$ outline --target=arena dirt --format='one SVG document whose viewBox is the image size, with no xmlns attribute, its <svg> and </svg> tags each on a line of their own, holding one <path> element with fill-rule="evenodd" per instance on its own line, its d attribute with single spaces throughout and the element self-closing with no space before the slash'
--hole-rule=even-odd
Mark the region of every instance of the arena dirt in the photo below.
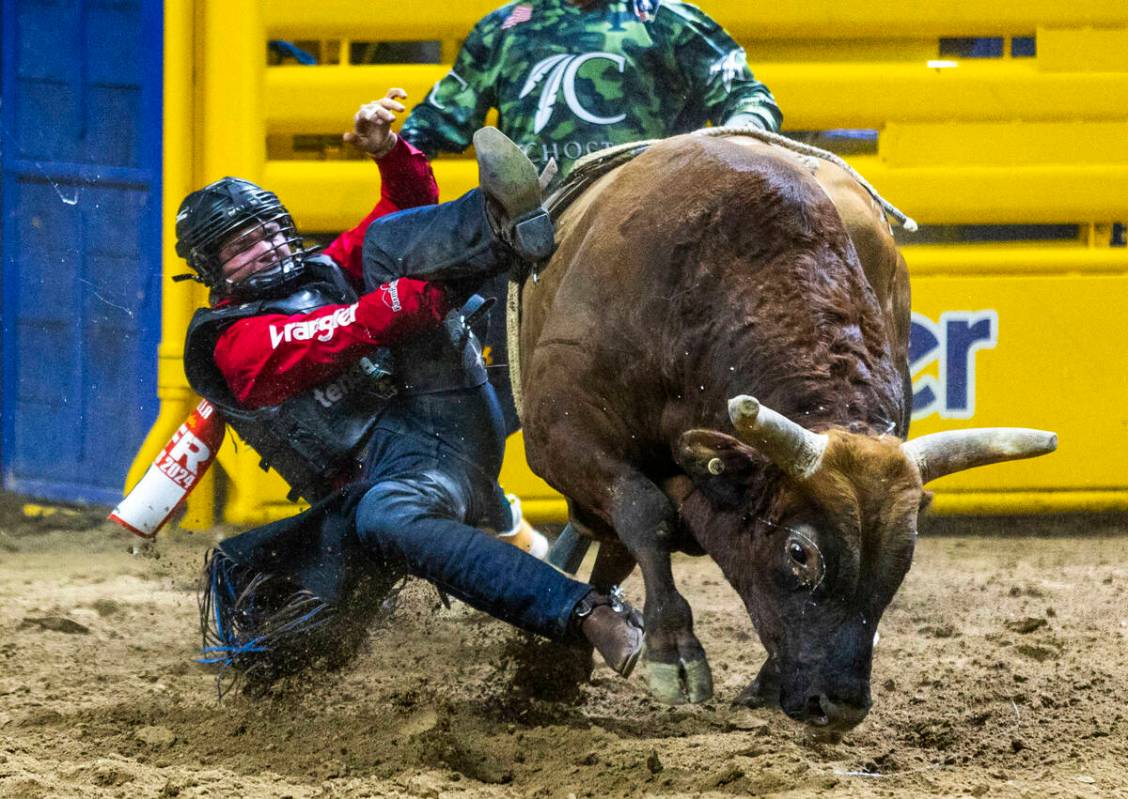
<svg viewBox="0 0 1128 799">
<path fill-rule="evenodd" d="M 114 527 L 71 518 L 15 524 L 10 516 L 0 529 L 0 797 L 384 797 L 849 796 L 1128 797 L 1128 567 L 1122 528 L 1024 537 L 1016 524 L 1003 536 L 923 536 L 908 580 L 883 619 L 874 672 L 875 707 L 863 726 L 837 743 L 816 740 L 776 712 L 734 708 L 728 703 L 756 672 L 763 653 L 735 595 L 707 560 L 679 559 L 675 569 L 714 669 L 717 699 L 700 707 L 665 707 L 648 699 L 642 672 L 623 682 L 601 665 L 573 703 L 532 698 L 515 689 L 514 636 L 504 626 L 464 607 L 442 608 L 433 589 L 416 582 L 406 592 L 389 628 L 377 632 L 359 661 L 345 672 L 294 681 L 265 699 L 232 694 L 218 704 L 214 680 L 191 662 L 197 645 L 195 583 L 202 556 L 216 535 L 173 534 L 148 551 Z M 636 575 L 625 588 L 636 599 L 642 587 Z"/>
</svg>

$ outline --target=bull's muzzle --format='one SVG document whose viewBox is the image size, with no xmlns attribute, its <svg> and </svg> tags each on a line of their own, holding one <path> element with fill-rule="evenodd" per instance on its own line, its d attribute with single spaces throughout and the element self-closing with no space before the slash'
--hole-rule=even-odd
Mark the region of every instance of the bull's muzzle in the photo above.
<svg viewBox="0 0 1128 799">
<path fill-rule="evenodd" d="M 808 694 L 804 703 L 797 707 L 789 708 L 785 702 L 783 709 L 792 718 L 822 730 L 836 732 L 845 732 L 856 726 L 867 716 L 872 703 L 867 690 L 864 696 L 849 700 L 824 692 L 812 692 Z"/>
</svg>

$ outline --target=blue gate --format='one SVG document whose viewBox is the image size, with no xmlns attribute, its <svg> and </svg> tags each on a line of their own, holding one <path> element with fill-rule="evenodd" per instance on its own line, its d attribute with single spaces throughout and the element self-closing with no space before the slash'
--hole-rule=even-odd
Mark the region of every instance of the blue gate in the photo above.
<svg viewBox="0 0 1128 799">
<path fill-rule="evenodd" d="M 4 488 L 48 499 L 113 504 L 120 498 L 122 479 L 156 414 L 156 353 L 161 321 L 160 180 L 161 176 L 162 8 L 161 0 L 3 0 L 1 143 L 3 161 L 0 206 L 2 213 L 2 379 L 0 383 L 0 452 Z"/>
</svg>

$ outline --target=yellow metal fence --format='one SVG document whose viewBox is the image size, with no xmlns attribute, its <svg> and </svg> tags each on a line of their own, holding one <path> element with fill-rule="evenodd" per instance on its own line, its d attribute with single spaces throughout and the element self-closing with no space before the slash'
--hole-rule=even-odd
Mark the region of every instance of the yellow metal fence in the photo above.
<svg viewBox="0 0 1128 799">
<path fill-rule="evenodd" d="M 877 131 L 876 150 L 849 160 L 888 198 L 924 225 L 1047 224 L 1079 226 L 1075 240 L 906 245 L 919 324 L 936 339 L 935 354 L 919 359 L 919 386 L 955 396 L 961 387 L 972 407 L 943 405 L 914 422 L 914 435 L 954 426 L 1008 424 L 1047 427 L 1061 432 L 1061 450 L 1049 458 L 956 476 L 941 482 L 936 505 L 940 511 L 1004 512 L 1128 507 L 1128 359 L 1120 352 L 1128 303 L 1128 252 L 1108 244 L 1110 225 L 1128 218 L 1128 5 L 1120 0 L 1001 2 L 887 2 L 699 0 L 746 48 L 755 74 L 772 88 L 785 114 L 785 132 L 851 128 Z M 347 63 L 351 43 L 438 40 L 447 61 L 474 22 L 500 4 L 491 0 L 417 0 L 412 4 L 292 0 L 166 0 L 166 273 L 183 271 L 171 249 L 171 211 L 187 191 L 229 173 L 261 181 L 279 194 L 306 231 L 336 231 L 350 226 L 370 208 L 377 191 L 375 171 L 367 161 L 267 159 L 267 139 L 341 133 L 359 104 L 401 84 L 417 102 L 448 67 L 434 64 L 359 65 Z M 185 321 L 202 298 L 200 292 L 167 282 L 160 382 L 164 411 L 133 471 L 135 477 L 191 405 L 179 362 Z M 259 471 L 254 453 L 227 445 L 219 458 L 227 477 L 223 515 L 235 524 L 263 521 L 291 511 L 281 480 Z M 521 440 L 512 439 L 502 482 L 521 493 L 533 519 L 560 518 L 564 506 L 524 465 Z M 273 38 L 337 42 L 342 64 L 267 67 L 266 41 Z M 455 197 L 476 183 L 474 164 L 466 158 L 442 158 L 434 165 L 444 197 Z M 1005 54 L 997 58 L 952 58 L 942 52 L 942 38 L 1000 37 Z M 1035 39 L 1036 56 L 1010 55 L 1017 37 Z M 211 513 L 203 487 L 194 506 L 199 524 Z M 980 336 L 961 350 L 957 336 Z"/>
</svg>

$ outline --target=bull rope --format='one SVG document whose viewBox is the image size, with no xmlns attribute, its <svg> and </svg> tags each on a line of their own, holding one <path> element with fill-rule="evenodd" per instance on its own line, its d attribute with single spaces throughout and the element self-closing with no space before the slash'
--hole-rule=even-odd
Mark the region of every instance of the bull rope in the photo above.
<svg viewBox="0 0 1128 799">
<path fill-rule="evenodd" d="M 832 152 L 793 140 L 783 135 L 752 126 L 722 126 L 701 129 L 690 134 L 709 137 L 742 136 L 754 138 L 804 156 L 816 158 L 829 162 L 849 174 L 873 199 L 885 213 L 910 233 L 918 230 L 917 222 L 882 197 L 873 186 L 842 158 Z M 554 219 L 597 178 L 638 155 L 663 139 L 653 139 L 622 144 L 587 155 L 577 160 L 571 174 L 544 203 Z M 520 319 L 522 282 L 511 280 L 508 285 L 506 309 L 508 361 L 513 400 L 519 419 L 523 422 L 523 400 L 520 363 Z"/>
<path fill-rule="evenodd" d="M 520 312 L 521 304 L 520 300 L 523 283 L 512 279 L 508 283 L 506 310 L 508 363 L 512 397 L 517 416 L 523 427 L 524 423 L 523 414 L 523 398 L 521 378 L 520 355 Z"/>
</svg>

